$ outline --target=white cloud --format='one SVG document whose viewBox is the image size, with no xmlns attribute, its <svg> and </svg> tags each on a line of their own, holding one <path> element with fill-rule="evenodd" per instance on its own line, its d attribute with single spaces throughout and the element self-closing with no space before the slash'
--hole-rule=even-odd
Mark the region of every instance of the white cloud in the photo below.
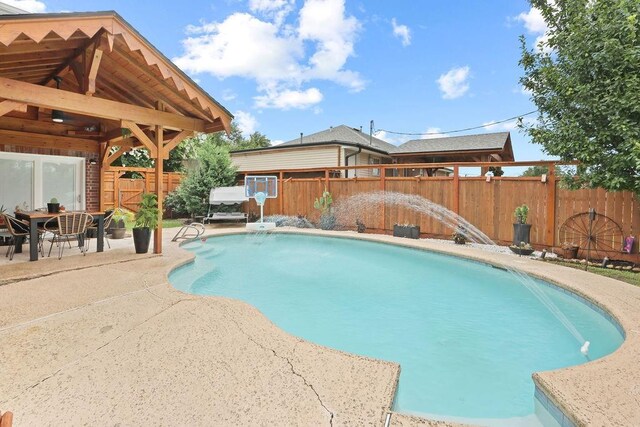
<svg viewBox="0 0 640 427">
<path fill-rule="evenodd" d="M 421 139 L 430 139 L 446 137 L 448 135 L 441 133 L 441 129 L 436 127 L 429 127 L 421 137 Z"/>
<path fill-rule="evenodd" d="M 394 36 L 400 39 L 403 46 L 409 46 L 411 43 L 411 32 L 408 26 L 404 25 L 397 24 L 396 18 L 393 18 L 391 22 Z"/>
<path fill-rule="evenodd" d="M 527 12 L 523 12 L 516 16 L 514 20 L 522 22 L 526 29 L 529 33 L 537 35 L 535 42 L 534 42 L 536 51 L 542 50 L 547 51 L 546 43 L 548 39 L 548 26 L 540 10 L 534 7 L 533 7 Z"/>
<path fill-rule="evenodd" d="M 272 140 L 271 143 L 272 147 L 273 146 L 279 145 L 285 142 L 284 140 Z"/>
<path fill-rule="evenodd" d="M 237 97 L 236 93 L 229 89 L 224 89 L 221 96 L 224 101 L 231 101 L 237 98 Z"/>
<path fill-rule="evenodd" d="M 243 111 L 239 110 L 234 113 L 234 118 L 239 128 L 245 137 L 255 132 L 258 124 L 257 119 L 253 115 L 248 112 Z"/>
<path fill-rule="evenodd" d="M 3 0 L 3 3 L 26 11 L 32 13 L 41 13 L 46 11 L 46 6 L 44 2 L 36 0 Z"/>
<path fill-rule="evenodd" d="M 290 90 L 288 89 L 271 91 L 267 91 L 266 94 L 254 97 L 257 108 L 273 108 L 285 110 L 293 109 L 306 109 L 322 101 L 323 97 L 322 93 L 316 88 L 310 88 L 306 90 Z"/>
<path fill-rule="evenodd" d="M 249 0 L 249 8 L 253 13 L 262 14 L 266 17 L 272 19 L 277 26 L 280 26 L 288 15 L 294 10 L 295 0 Z"/>
<path fill-rule="evenodd" d="M 363 90 L 365 83 L 359 73 L 344 68 L 348 59 L 355 54 L 354 47 L 360 24 L 355 17 L 346 15 L 344 0 L 307 0 L 299 11 L 298 27 L 284 23 L 295 7 L 295 0 L 249 0 L 249 8 L 252 13 L 234 13 L 221 22 L 203 23 L 187 27 L 188 37 L 182 41 L 185 53 L 173 60 L 178 66 L 192 73 L 209 73 L 221 79 L 233 76 L 256 80 L 259 95 L 254 98 L 257 106 L 264 108 L 306 108 L 322 100 L 322 93 L 315 87 L 304 87 L 310 82 L 317 80 L 331 81 L 355 91 Z"/>
<path fill-rule="evenodd" d="M 461 97 L 468 91 L 469 87 L 468 79 L 470 74 L 470 68 L 467 66 L 461 67 L 453 68 L 446 73 L 441 75 L 438 79 L 437 82 L 442 93 L 443 99 L 453 99 Z"/>
<path fill-rule="evenodd" d="M 543 17 L 540 10 L 534 7 L 533 7 L 527 12 L 523 12 L 519 14 L 515 19 L 522 22 L 527 30 L 528 31 L 535 34 L 537 33 L 539 34 L 544 33 L 548 30 L 548 26 Z"/>
</svg>

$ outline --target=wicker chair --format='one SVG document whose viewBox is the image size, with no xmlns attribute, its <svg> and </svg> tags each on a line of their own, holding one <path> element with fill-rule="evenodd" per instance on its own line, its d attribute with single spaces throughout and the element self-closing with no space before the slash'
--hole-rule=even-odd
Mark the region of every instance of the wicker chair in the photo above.
<svg viewBox="0 0 640 427">
<path fill-rule="evenodd" d="M 94 221 L 87 229 L 86 246 L 85 250 L 88 251 L 90 244 L 91 238 L 89 237 L 91 234 L 95 234 L 97 239 L 98 224 Z M 106 231 L 111 225 L 112 219 L 114 212 L 112 212 L 104 218 L 104 223 L 103 227 L 105 231 L 104 234 L 104 240 L 111 249 L 109 240 Z"/>
<path fill-rule="evenodd" d="M 64 249 L 64 241 L 70 243 L 70 239 L 76 239 L 81 252 L 86 255 L 84 240 L 87 228 L 93 222 L 93 218 L 89 213 L 76 212 L 72 213 L 61 214 L 48 220 L 44 225 L 44 230 L 53 234 L 49 251 L 49 257 L 54 243 L 58 244 L 59 255 L 57 259 L 61 259 Z"/>
<path fill-rule="evenodd" d="M 4 220 L 9 236 L 10 234 L 11 239 L 5 256 L 12 260 L 15 252 L 15 247 L 16 239 L 21 238 L 25 238 L 29 236 L 29 224 L 7 214 L 1 214 Z"/>
</svg>

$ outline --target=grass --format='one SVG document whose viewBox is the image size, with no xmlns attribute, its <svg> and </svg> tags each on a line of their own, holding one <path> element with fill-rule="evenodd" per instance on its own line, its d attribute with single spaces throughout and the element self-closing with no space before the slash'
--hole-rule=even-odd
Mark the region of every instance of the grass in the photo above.
<svg viewBox="0 0 640 427">
<path fill-rule="evenodd" d="M 610 269 L 593 266 L 589 266 L 588 271 L 599 275 L 619 280 L 636 286 L 640 286 L 640 273 L 631 271 Z M 552 260 L 554 261 L 546 261 L 556 264 L 576 269 L 584 270 L 584 264 L 562 261 Z"/>
</svg>

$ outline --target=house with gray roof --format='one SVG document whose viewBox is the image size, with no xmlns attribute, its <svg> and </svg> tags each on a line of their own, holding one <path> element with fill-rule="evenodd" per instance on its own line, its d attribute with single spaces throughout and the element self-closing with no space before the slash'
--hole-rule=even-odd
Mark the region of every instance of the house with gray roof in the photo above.
<svg viewBox="0 0 640 427">
<path fill-rule="evenodd" d="M 318 177 L 320 173 L 304 173 L 295 170 L 310 168 L 325 168 L 360 165 L 387 164 L 470 162 L 514 161 L 514 156 L 509 132 L 490 133 L 427 139 L 415 139 L 396 146 L 356 128 L 341 125 L 308 135 L 301 134 L 300 137 L 275 146 L 257 149 L 241 150 L 230 153 L 239 173 L 277 171 L 290 171 L 287 176 L 306 177 Z M 443 168 L 400 169 L 395 173 L 401 176 L 428 176 L 447 175 L 450 170 Z M 345 172 L 336 172 L 334 176 L 349 177 L 363 177 L 378 176 L 379 170 L 358 169 Z"/>
</svg>

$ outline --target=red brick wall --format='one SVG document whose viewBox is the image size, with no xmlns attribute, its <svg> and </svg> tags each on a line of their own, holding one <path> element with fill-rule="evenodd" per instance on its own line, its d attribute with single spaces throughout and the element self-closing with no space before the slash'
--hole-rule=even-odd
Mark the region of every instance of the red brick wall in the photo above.
<svg viewBox="0 0 640 427">
<path fill-rule="evenodd" d="M 100 174 L 99 172 L 98 157 L 97 153 L 89 153 L 77 151 L 39 148 L 35 148 L 20 146 L 5 144 L 0 143 L 0 151 L 20 153 L 64 156 L 85 158 L 86 177 L 85 185 L 86 209 L 90 211 L 99 210 L 99 197 L 100 185 L 99 178 Z M 97 164 L 91 166 L 90 162 L 93 158 Z"/>
</svg>

